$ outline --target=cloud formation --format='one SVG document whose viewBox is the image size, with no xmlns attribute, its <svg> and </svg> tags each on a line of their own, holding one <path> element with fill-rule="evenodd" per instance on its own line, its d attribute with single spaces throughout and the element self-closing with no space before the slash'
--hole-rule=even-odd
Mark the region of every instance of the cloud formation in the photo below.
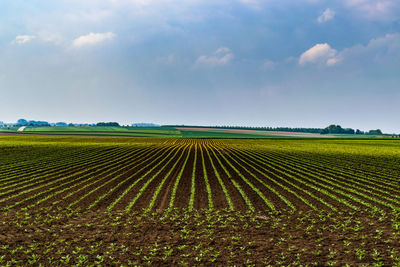
<svg viewBox="0 0 400 267">
<path fill-rule="evenodd" d="M 344 49 L 338 53 L 337 57 L 344 59 L 347 61 L 355 63 L 361 66 L 369 65 L 366 63 L 378 63 L 399 62 L 400 56 L 400 33 L 395 33 L 393 34 L 387 34 L 383 36 L 378 38 L 372 39 L 365 45 L 356 45 L 352 47 Z"/>
<path fill-rule="evenodd" d="M 42 41 L 55 44 L 58 45 L 62 44 L 64 42 L 64 38 L 61 34 L 56 32 L 57 33 L 42 31 L 38 33 L 38 36 Z"/>
<path fill-rule="evenodd" d="M 290 126 L 325 127 L 327 120 L 360 128 L 378 127 L 399 133 L 397 113 L 400 97 L 398 87 L 400 83 L 400 35 L 392 33 L 399 32 L 400 0 L 300 0 L 296 1 L 282 0 L 89 0 L 85 1 L 72 0 L 52 2 L 44 1 L 33 10 L 28 1 L 5 1 L 0 30 L 3 35 L 0 41 L 0 88 L 8 88 L 3 95 L 9 100 L 0 107 L 1 120 L 14 121 L 23 114 L 52 121 L 73 120 L 89 121 L 122 119 L 125 124 L 138 118 L 163 124 L 219 123 L 264 125 L 279 126 L 283 121 Z M 290 107 L 277 116 L 267 117 L 283 105 Z M 16 36 L 21 34 L 35 36 L 35 39 L 20 37 L 17 44 Z M 355 124 L 347 121 L 349 112 L 353 112 Z M 96 49 L 111 44 L 119 49 Z M 332 107 L 344 112 L 325 112 Z M 207 109 L 201 109 L 200 103 L 207 103 Z M 182 113 L 182 102 L 189 111 Z M 132 106 L 132 99 L 139 99 L 136 104 Z M 14 102 L 25 102 L 15 107 Z M 74 102 L 74 112 L 69 108 Z"/>
<path fill-rule="evenodd" d="M 73 47 L 79 48 L 82 47 L 94 45 L 105 41 L 113 39 L 115 36 L 115 34 L 111 32 L 107 32 L 105 33 L 90 33 L 87 35 L 81 36 L 75 39 L 72 43 Z"/>
<path fill-rule="evenodd" d="M 400 33 L 385 34 L 384 36 L 372 39 L 365 45 L 358 44 L 351 47 L 345 48 L 342 50 L 338 51 L 332 48 L 326 43 L 316 45 L 306 51 L 300 56 L 299 63 L 302 67 L 309 64 L 315 64 L 329 66 L 334 66 L 341 62 L 348 64 L 353 64 L 364 67 L 364 66 L 372 63 L 374 64 L 379 63 L 398 62 L 400 59 Z"/>
<path fill-rule="evenodd" d="M 318 17 L 317 21 L 320 23 L 323 23 L 333 19 L 335 15 L 335 12 L 329 8 L 328 8 Z"/>
<path fill-rule="evenodd" d="M 353 8 L 359 11 L 362 16 L 368 19 L 379 20 L 394 20 L 399 19 L 400 1 L 396 0 L 344 0 L 344 4 L 346 7 Z"/>
<path fill-rule="evenodd" d="M 197 64 L 205 65 L 209 65 L 213 66 L 218 65 L 225 65 L 232 61 L 234 57 L 234 55 L 230 49 L 226 47 L 219 47 L 214 54 L 209 56 L 205 55 L 200 56 L 196 61 Z"/>
<path fill-rule="evenodd" d="M 15 41 L 14 39 L 15 43 L 19 44 L 23 44 L 27 43 L 36 38 L 35 36 L 31 35 L 18 35 L 17 37 L 16 35 Z"/>
<path fill-rule="evenodd" d="M 263 62 L 262 67 L 262 69 L 271 70 L 275 68 L 277 64 L 277 63 L 271 60 L 267 59 Z"/>
<path fill-rule="evenodd" d="M 329 44 L 325 43 L 321 44 L 317 44 L 300 55 L 299 64 L 303 66 L 309 64 L 322 64 L 328 66 L 332 66 L 336 64 L 340 61 L 339 57 L 337 57 L 338 51 L 332 48 L 331 48 Z"/>
</svg>

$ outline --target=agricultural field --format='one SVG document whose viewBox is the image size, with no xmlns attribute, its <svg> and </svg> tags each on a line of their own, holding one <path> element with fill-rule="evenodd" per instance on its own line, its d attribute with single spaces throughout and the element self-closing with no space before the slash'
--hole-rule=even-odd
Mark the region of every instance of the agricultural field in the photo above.
<svg viewBox="0 0 400 267">
<path fill-rule="evenodd" d="M 176 127 L 176 129 L 181 131 L 184 137 L 205 137 L 224 136 L 228 138 L 231 137 L 249 137 L 253 138 L 278 137 L 296 137 L 305 138 L 309 137 L 318 138 L 325 138 L 334 137 L 331 135 L 322 135 L 318 133 L 309 133 L 291 132 L 277 131 L 255 130 L 237 129 L 233 129 L 198 127 Z"/>
<path fill-rule="evenodd" d="M 390 139 L 395 138 L 390 134 L 378 135 L 332 134 L 304 133 L 300 132 L 271 131 L 251 129 L 209 128 L 211 127 L 179 127 L 169 126 L 147 127 L 137 127 L 123 126 L 117 127 L 95 126 L 71 126 L 33 127 L 29 126 L 22 129 L 19 127 L 0 127 L 0 135 L 47 135 L 70 136 L 106 136 L 129 137 L 165 137 L 169 138 L 173 137 L 178 138 L 225 138 L 248 139 L 283 138 L 314 138 L 319 138 L 324 139 L 328 138 L 343 139 Z"/>
<path fill-rule="evenodd" d="M 25 128 L 23 132 L 19 132 L 19 134 L 32 135 L 57 135 L 100 136 L 115 136 L 138 137 L 180 137 L 181 135 L 180 131 L 174 128 L 170 127 L 130 127 L 126 126 L 120 127 L 113 127 L 91 126 L 72 126 L 70 127 L 29 127 Z"/>
<path fill-rule="evenodd" d="M 394 140 L 300 139 L 222 139 L 55 136 L 0 136 L 0 265 L 42 264 L 47 265 L 208 265 L 338 265 L 400 265 L 400 143 Z"/>
</svg>

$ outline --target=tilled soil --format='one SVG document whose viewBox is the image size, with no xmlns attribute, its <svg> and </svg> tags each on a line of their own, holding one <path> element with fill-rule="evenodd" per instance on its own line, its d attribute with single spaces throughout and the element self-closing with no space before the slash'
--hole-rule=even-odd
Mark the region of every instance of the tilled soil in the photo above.
<svg viewBox="0 0 400 267">
<path fill-rule="evenodd" d="M 62 209 L 40 209 L 32 211 L 15 211 L 2 213 L 0 223 L 0 265 L 21 265 L 30 264 L 47 266 L 80 264 L 85 265 L 150 265 L 154 266 L 167 265 L 269 265 L 334 265 L 338 266 L 346 264 L 388 266 L 396 264 L 400 261 L 399 214 L 386 214 L 372 211 L 331 213 L 319 212 L 272 213 L 268 214 L 199 210 L 190 212 L 185 209 L 175 209 L 168 213 L 144 213 L 137 211 L 127 214 L 115 212 L 80 212 Z"/>
<path fill-rule="evenodd" d="M 397 165 L 395 150 L 372 158 L 371 153 L 376 153 L 378 145 L 361 155 L 359 146 L 352 154 L 331 155 L 330 149 L 325 152 L 306 152 L 287 150 L 282 142 L 264 141 L 235 141 L 202 139 L 128 140 L 124 143 L 115 143 L 116 139 L 94 139 L 88 144 L 89 139 L 67 138 L 61 144 L 52 137 L 48 139 L 24 139 L 0 147 L 0 266 L 7 265 L 118 265 L 271 265 L 275 266 L 300 265 L 396 265 L 400 260 L 400 189 L 392 165 Z M 302 146 L 317 148 L 313 143 L 297 143 Z M 354 165 L 343 163 L 346 157 Z"/>
<path fill-rule="evenodd" d="M 82 209 L 103 210 L 112 205 L 114 210 L 141 210 L 146 207 L 155 210 L 164 210 L 171 207 L 172 192 L 179 174 L 183 170 L 172 207 L 188 209 L 191 195 L 194 196 L 193 207 L 197 209 L 211 207 L 218 209 L 230 208 L 242 211 L 254 210 L 262 212 L 294 210 L 355 210 L 374 207 L 388 211 L 400 205 L 399 197 L 390 198 L 400 190 L 398 185 L 387 187 L 393 184 L 392 180 L 369 173 L 365 176 L 360 174 L 345 178 L 338 176 L 338 172 L 320 165 L 317 160 L 313 167 L 307 162 L 302 165 L 302 154 L 293 154 L 289 157 L 283 153 L 260 153 L 249 150 L 240 151 L 218 140 L 168 140 L 164 145 L 126 146 L 122 149 L 106 150 L 99 145 L 99 154 L 92 156 L 57 158 L 48 167 L 42 166 L 38 172 L 33 161 L 31 168 L 18 170 L 18 166 L 5 166 L 0 181 L 0 207 L 4 210 L 27 207 L 32 208 L 58 206 L 62 208 L 69 207 L 78 207 Z M 44 146 L 37 146 L 27 152 L 42 156 L 47 160 L 46 154 L 39 153 Z M 182 166 L 189 152 L 189 157 L 184 169 Z M 207 182 L 211 193 L 210 199 L 207 192 Z M 41 163 L 41 157 L 37 156 L 36 162 Z M 194 165 L 195 169 L 194 181 L 192 178 Z M 190 191 L 194 182 L 194 192 Z M 67 168 L 63 160 L 68 162 Z M 88 164 L 84 165 L 86 159 Z"/>
</svg>

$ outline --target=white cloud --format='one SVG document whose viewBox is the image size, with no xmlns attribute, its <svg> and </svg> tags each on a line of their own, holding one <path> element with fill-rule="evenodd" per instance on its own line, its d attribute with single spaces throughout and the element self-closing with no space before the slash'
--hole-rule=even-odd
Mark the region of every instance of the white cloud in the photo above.
<svg viewBox="0 0 400 267">
<path fill-rule="evenodd" d="M 329 66 L 332 66 L 336 64 L 340 61 L 340 59 L 337 55 L 337 50 L 331 48 L 329 44 L 325 43 L 321 44 L 317 44 L 303 53 L 300 57 L 299 62 L 299 64 L 303 66 L 309 64 L 321 64 Z"/>
<path fill-rule="evenodd" d="M 46 42 L 52 43 L 58 45 L 62 44 L 64 41 L 64 40 L 63 36 L 59 33 L 52 33 L 44 31 L 43 31 L 38 34 L 38 35 L 40 39 Z"/>
<path fill-rule="evenodd" d="M 220 47 L 220 49 L 219 47 L 215 53 L 218 54 L 226 54 L 231 52 L 231 50 L 229 48 L 225 47 Z"/>
<path fill-rule="evenodd" d="M 327 44 L 317 44 L 302 54 L 299 60 L 299 64 L 303 66 L 309 64 L 315 64 L 327 66 L 333 66 L 342 63 L 351 66 L 366 66 L 372 64 L 379 64 L 381 63 L 386 64 L 390 62 L 396 63 L 400 61 L 400 33 L 396 33 L 392 34 L 387 34 L 384 36 L 378 38 L 372 39 L 365 45 L 360 44 L 338 51 L 332 48 Z"/>
<path fill-rule="evenodd" d="M 318 17 L 317 21 L 320 23 L 323 23 L 333 19 L 335 15 L 335 12 L 329 8 L 328 8 Z"/>
<path fill-rule="evenodd" d="M 368 62 L 378 63 L 381 62 L 399 62 L 400 58 L 400 33 L 395 33 L 393 34 L 387 34 L 384 36 L 370 40 L 367 45 L 356 45 L 352 47 L 343 50 L 339 53 L 338 57 L 345 59 L 350 62 L 365 62 L 361 64 Z"/>
<path fill-rule="evenodd" d="M 36 38 L 35 36 L 31 35 L 19 35 L 15 38 L 14 42 L 18 44 L 23 44 L 27 43 Z"/>
<path fill-rule="evenodd" d="M 105 41 L 113 39 L 115 36 L 115 34 L 111 32 L 106 32 L 108 33 L 90 33 L 87 35 L 81 36 L 72 41 L 72 45 L 75 47 L 79 48 L 81 47 L 94 45 Z"/>
<path fill-rule="evenodd" d="M 359 12 L 361 16 L 368 18 L 366 19 L 389 20 L 395 20 L 399 18 L 400 5 L 400 1 L 396 0 L 343 0 L 346 7 L 355 9 Z"/>
<path fill-rule="evenodd" d="M 271 70 L 275 68 L 277 64 L 277 63 L 271 60 L 268 59 L 264 61 L 262 65 L 262 69 L 269 70 Z"/>
<path fill-rule="evenodd" d="M 332 66 L 335 65 L 341 61 L 342 60 L 338 57 L 332 57 L 334 58 L 330 58 L 326 61 L 326 65 L 328 66 Z"/>
<path fill-rule="evenodd" d="M 379 49 L 386 48 L 384 49 L 387 54 L 390 54 L 400 56 L 400 34 L 398 33 L 395 33 L 391 34 L 386 34 L 385 36 L 370 40 L 370 41 L 366 47 L 366 49 Z"/>
<path fill-rule="evenodd" d="M 234 57 L 234 55 L 230 49 L 226 47 L 219 47 L 214 54 L 209 56 L 205 55 L 200 56 L 196 61 L 197 64 L 208 65 L 214 66 L 217 65 L 225 65 L 229 63 Z"/>
</svg>

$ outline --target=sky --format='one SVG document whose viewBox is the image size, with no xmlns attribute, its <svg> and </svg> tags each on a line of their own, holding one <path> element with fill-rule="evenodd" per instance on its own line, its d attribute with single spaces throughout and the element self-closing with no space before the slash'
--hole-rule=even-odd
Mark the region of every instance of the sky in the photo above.
<svg viewBox="0 0 400 267">
<path fill-rule="evenodd" d="M 400 133 L 400 1 L 394 0 L 145 0 L 3 0 L 0 11 L 0 121 L 13 122 L 19 119 L 76 122 L 116 121 L 125 124 L 137 122 L 150 122 L 162 124 L 314 127 L 325 127 L 330 124 L 364 130 L 379 128 L 388 133 Z"/>
</svg>

